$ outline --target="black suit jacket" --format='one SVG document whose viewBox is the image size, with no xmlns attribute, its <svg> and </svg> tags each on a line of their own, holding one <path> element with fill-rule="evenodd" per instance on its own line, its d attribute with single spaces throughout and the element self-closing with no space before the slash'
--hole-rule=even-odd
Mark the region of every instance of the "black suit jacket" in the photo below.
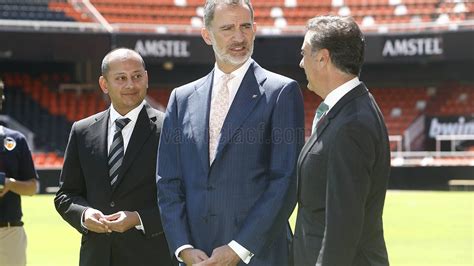
<svg viewBox="0 0 474 266">
<path fill-rule="evenodd" d="M 74 123 L 72 127 L 66 152 L 64 165 L 61 174 L 61 186 L 55 197 L 55 205 L 57 210 L 66 221 L 83 234 L 82 238 L 80 256 L 80 265 L 171 265 L 171 257 L 162 228 L 159 210 L 157 205 L 156 168 L 157 150 L 163 117 L 162 113 L 145 105 L 140 112 L 126 151 L 116 185 L 112 190 L 108 173 L 107 154 L 107 131 L 110 109 Z M 88 206 L 102 211 L 105 215 L 120 211 L 138 211 L 144 226 L 145 232 L 132 228 L 123 233 L 100 234 L 88 231 L 81 227 L 81 215 Z"/>
<path fill-rule="evenodd" d="M 293 263 L 298 266 L 312 265 L 335 266 L 357 265 L 364 266 L 389 264 L 383 233 L 382 215 L 390 168 L 390 156 L 388 136 L 382 115 L 376 103 L 364 84 L 360 84 L 339 100 L 323 119 L 317 129 L 318 135 L 313 134 L 302 150 L 297 164 L 298 182 L 298 202 L 299 206 L 293 245 Z"/>
</svg>

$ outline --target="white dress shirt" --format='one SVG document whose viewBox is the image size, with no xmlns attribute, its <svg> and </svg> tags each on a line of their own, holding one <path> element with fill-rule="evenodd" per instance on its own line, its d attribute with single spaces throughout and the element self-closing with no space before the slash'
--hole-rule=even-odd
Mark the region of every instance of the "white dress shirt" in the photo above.
<svg viewBox="0 0 474 266">
<path fill-rule="evenodd" d="M 357 77 L 354 78 L 341 85 L 329 93 L 324 100 L 324 103 L 328 105 L 329 107 L 328 112 L 334 107 L 339 100 L 349 92 L 356 87 L 361 83 Z"/>
<path fill-rule="evenodd" d="M 229 92 L 229 102 L 231 105 L 237 93 L 243 79 L 252 61 L 253 60 L 249 58 L 242 66 L 230 73 L 235 77 L 229 81 L 228 85 Z M 228 245 L 240 258 L 244 263 L 248 264 L 254 255 L 254 254 L 249 251 L 237 242 L 232 240 Z M 213 88 L 221 88 L 221 86 L 218 86 L 218 82 L 222 81 L 221 77 L 226 74 L 218 68 L 217 64 L 215 64 L 214 71 L 213 83 L 211 95 L 211 103 L 217 93 Z M 195 248 L 191 245 L 187 244 L 180 247 L 176 250 L 175 255 L 180 262 L 183 262 L 181 258 L 178 256 L 181 251 L 188 248 Z"/>
<path fill-rule="evenodd" d="M 116 131 L 115 120 L 123 118 L 129 118 L 130 122 L 121 130 L 124 144 L 124 154 L 125 154 L 134 128 L 138 118 L 140 112 L 145 104 L 144 100 L 140 105 L 130 111 L 124 116 L 120 115 L 115 109 L 111 103 L 108 123 L 107 144 L 107 154 L 108 154 L 113 141 L 113 137 Z M 136 212 L 139 218 L 140 225 L 135 226 L 136 229 L 145 232 L 145 229 L 142 222 L 141 218 L 138 212 Z M 84 216 L 85 210 L 82 215 L 81 222 L 82 226 L 87 229 L 83 222 L 84 220 Z"/>
<path fill-rule="evenodd" d="M 130 119 L 130 122 L 121 130 L 124 144 L 124 154 L 125 154 L 135 125 L 137 121 L 138 116 L 144 105 L 146 101 L 143 101 L 140 105 L 130 111 L 124 116 L 120 115 L 114 108 L 111 104 L 110 110 L 110 114 L 108 124 L 107 147 L 107 155 L 110 151 L 110 148 L 112 144 L 114 135 L 116 131 L 115 122 L 117 119 L 128 118 Z"/>
</svg>

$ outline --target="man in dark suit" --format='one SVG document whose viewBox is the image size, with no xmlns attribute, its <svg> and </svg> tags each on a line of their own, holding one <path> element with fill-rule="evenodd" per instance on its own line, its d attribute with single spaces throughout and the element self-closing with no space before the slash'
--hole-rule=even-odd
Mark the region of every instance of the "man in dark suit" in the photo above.
<svg viewBox="0 0 474 266">
<path fill-rule="evenodd" d="M 313 126 L 313 133 L 300 154 L 297 167 L 298 179 L 298 211 L 293 248 L 294 265 L 302 266 L 307 265 L 340 266 L 358 265 L 363 266 L 389 264 L 383 233 L 382 215 L 390 167 L 390 153 L 387 132 L 382 115 L 375 101 L 364 84 L 358 78 L 364 58 L 364 38 L 353 18 L 343 17 L 323 16 L 310 19 L 302 48 L 302 58 L 300 65 L 305 71 L 309 83 L 308 88 L 324 100 L 318 109 Z"/>
<path fill-rule="evenodd" d="M 205 77 L 176 89 L 171 94 L 165 117 L 158 155 L 158 196 L 164 229 L 167 236 L 170 249 L 179 259 L 187 264 L 212 265 L 288 265 L 290 233 L 288 219 L 296 203 L 296 160 L 303 143 L 304 112 L 301 91 L 295 81 L 263 69 L 251 57 L 256 28 L 253 18 L 253 12 L 249 1 L 231 1 L 207 1 L 205 5 L 203 39 L 214 48 L 216 63 L 214 69 Z"/>
<path fill-rule="evenodd" d="M 102 91 L 110 96 L 111 104 L 109 109 L 74 123 L 66 151 L 64 165 L 61 174 L 61 186 L 56 195 L 55 202 L 56 209 L 66 221 L 83 234 L 80 253 L 80 265 L 171 265 L 171 258 L 163 231 L 157 204 L 156 175 L 156 156 L 163 117 L 162 113 L 148 106 L 144 100 L 148 86 L 148 78 L 144 62 L 140 55 L 132 50 L 121 48 L 112 51 L 105 56 L 102 63 L 102 75 L 99 80 Z"/>
</svg>

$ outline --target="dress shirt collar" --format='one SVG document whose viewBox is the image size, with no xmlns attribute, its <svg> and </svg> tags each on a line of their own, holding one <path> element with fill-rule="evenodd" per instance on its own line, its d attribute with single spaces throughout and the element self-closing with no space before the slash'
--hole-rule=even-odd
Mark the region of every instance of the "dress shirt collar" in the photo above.
<svg viewBox="0 0 474 266">
<path fill-rule="evenodd" d="M 350 91 L 356 87 L 361 83 L 357 77 L 354 78 L 341 85 L 329 93 L 325 99 L 324 98 L 324 103 L 328 105 L 329 107 L 328 112 L 333 108 L 340 99 Z"/>
<path fill-rule="evenodd" d="M 109 128 L 113 126 L 116 119 L 123 118 L 129 118 L 131 121 L 126 125 L 134 125 L 136 122 L 138 118 L 138 116 L 143 107 L 145 103 L 145 101 L 142 101 L 142 103 L 140 103 L 140 105 L 130 111 L 124 116 L 120 115 L 115 109 L 113 106 L 113 104 L 111 104 L 110 111 Z"/>
<path fill-rule="evenodd" d="M 234 98 L 241 83 L 250 65 L 253 61 L 250 57 L 244 64 L 237 69 L 230 73 L 228 74 L 232 74 L 234 77 L 230 80 L 229 85 L 229 90 L 231 98 L 232 99 Z M 222 76 L 226 74 L 221 70 L 219 68 L 216 62 L 214 69 L 213 88 L 216 87 L 216 84 L 220 81 Z M 212 92 L 212 96 L 214 96 L 216 92 L 217 91 L 213 89 Z"/>
</svg>

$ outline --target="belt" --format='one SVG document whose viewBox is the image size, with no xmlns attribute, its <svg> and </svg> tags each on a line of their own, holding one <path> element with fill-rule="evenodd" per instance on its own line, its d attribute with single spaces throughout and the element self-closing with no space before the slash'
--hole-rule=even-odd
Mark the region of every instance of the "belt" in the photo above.
<svg viewBox="0 0 474 266">
<path fill-rule="evenodd" d="M 0 222 L 0 228 L 3 227 L 15 227 L 22 226 L 25 224 L 21 221 L 14 221 L 10 222 Z"/>
</svg>

